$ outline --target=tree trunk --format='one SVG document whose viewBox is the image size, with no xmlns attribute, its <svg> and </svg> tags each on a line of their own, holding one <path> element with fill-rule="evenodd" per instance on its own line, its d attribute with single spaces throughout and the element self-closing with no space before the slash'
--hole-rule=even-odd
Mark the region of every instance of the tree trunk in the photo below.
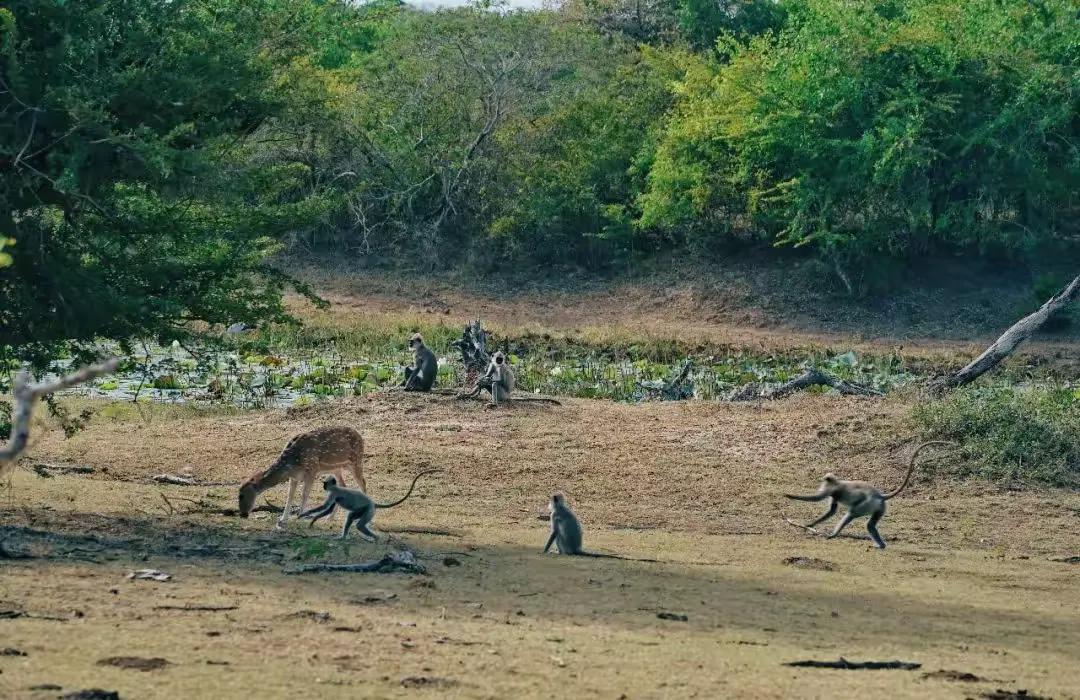
<svg viewBox="0 0 1080 700">
<path fill-rule="evenodd" d="M 464 326 L 461 339 L 452 342 L 451 346 L 459 349 L 462 355 L 462 360 L 467 373 L 472 372 L 480 373 L 486 371 L 491 358 L 486 348 L 487 336 L 481 325 L 481 321 L 477 319 Z"/>
<path fill-rule="evenodd" d="M 809 368 L 802 374 L 784 384 L 767 391 L 762 392 L 759 384 L 753 383 L 743 387 L 735 392 L 728 400 L 735 401 L 743 401 L 759 399 L 769 400 L 782 398 L 802 389 L 817 385 L 829 386 L 844 395 L 881 396 L 882 393 L 872 388 L 846 381 L 815 368 Z"/>
<path fill-rule="evenodd" d="M 966 366 L 954 373 L 938 379 L 931 384 L 931 388 L 941 391 L 968 384 L 996 366 L 1015 351 L 1020 344 L 1031 337 L 1049 318 L 1080 296 L 1080 274 L 1067 286 L 1046 302 L 1036 311 L 1023 318 L 1008 329 L 978 357 Z"/>
</svg>

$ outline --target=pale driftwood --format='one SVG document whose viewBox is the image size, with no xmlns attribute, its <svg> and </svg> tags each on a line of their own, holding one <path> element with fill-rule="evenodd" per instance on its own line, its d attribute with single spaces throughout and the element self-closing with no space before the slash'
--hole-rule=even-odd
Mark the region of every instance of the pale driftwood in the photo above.
<svg viewBox="0 0 1080 700">
<path fill-rule="evenodd" d="M 763 391 L 760 384 L 754 383 L 745 386 L 735 392 L 728 400 L 735 401 L 744 401 L 761 399 L 768 400 L 783 398 L 797 391 L 816 385 L 829 386 L 844 395 L 875 396 L 883 396 L 882 392 L 866 386 L 846 381 L 817 368 L 809 368 L 800 375 L 777 387 Z"/>
<path fill-rule="evenodd" d="M 170 474 L 159 474 L 151 477 L 151 480 L 158 483 L 187 486 L 195 485 L 197 483 L 193 477 L 187 477 Z"/>
<path fill-rule="evenodd" d="M 827 537 L 827 534 L 807 525 L 800 523 L 789 518 L 784 518 L 785 522 L 793 526 L 804 530 L 818 536 Z"/>
<path fill-rule="evenodd" d="M 84 367 L 52 382 L 32 385 L 28 371 L 19 371 L 13 386 L 13 395 L 15 404 L 12 415 L 12 432 L 10 441 L 0 449 L 0 478 L 6 476 L 13 466 L 17 457 L 25 450 L 29 435 L 31 419 L 35 404 L 41 398 L 72 386 L 83 383 L 98 376 L 112 372 L 120 362 L 117 357 L 101 363 Z"/>
<path fill-rule="evenodd" d="M 377 560 L 353 564 L 326 564 L 320 563 L 304 565 L 294 569 L 288 569 L 283 572 L 289 574 L 334 572 L 359 573 L 386 573 L 399 572 L 421 574 L 426 574 L 426 568 L 417 562 L 411 552 L 398 552 L 389 554 Z"/>
<path fill-rule="evenodd" d="M 1080 274 L 1069 283 L 1069 284 L 1043 304 L 1039 309 L 1018 321 L 1008 329 L 978 357 L 960 370 L 940 378 L 931 383 L 931 388 L 940 391 L 965 385 L 973 381 L 996 366 L 1014 352 L 1021 343 L 1028 339 L 1053 315 L 1080 297 Z"/>
</svg>

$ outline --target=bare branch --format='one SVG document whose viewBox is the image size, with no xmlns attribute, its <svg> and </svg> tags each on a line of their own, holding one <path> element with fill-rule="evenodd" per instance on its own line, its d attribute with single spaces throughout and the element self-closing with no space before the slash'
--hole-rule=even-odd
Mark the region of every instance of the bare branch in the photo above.
<svg viewBox="0 0 1080 700">
<path fill-rule="evenodd" d="M 760 385 L 756 383 L 748 384 L 737 391 L 730 397 L 730 401 L 743 401 L 761 399 L 777 399 L 782 398 L 802 389 L 817 385 L 829 386 L 844 395 L 881 396 L 881 392 L 869 387 L 846 381 L 816 368 L 809 368 L 800 375 L 782 385 L 767 391 L 762 391 Z"/>
<path fill-rule="evenodd" d="M 119 363 L 119 358 L 114 358 L 105 362 L 84 367 L 55 381 L 44 384 L 31 384 L 29 373 L 24 370 L 19 373 L 14 382 L 13 391 L 15 402 L 12 419 L 12 434 L 8 443 L 0 449 L 0 478 L 5 477 L 14 464 L 14 460 L 24 451 L 29 437 L 30 423 L 35 404 L 41 398 L 66 388 L 80 384 L 101 375 L 113 372 Z"/>
</svg>

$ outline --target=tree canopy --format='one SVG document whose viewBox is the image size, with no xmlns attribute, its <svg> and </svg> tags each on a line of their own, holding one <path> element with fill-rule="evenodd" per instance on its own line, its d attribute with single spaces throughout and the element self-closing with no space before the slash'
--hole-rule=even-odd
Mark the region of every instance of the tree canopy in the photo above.
<svg viewBox="0 0 1080 700">
<path fill-rule="evenodd" d="M 1019 259 L 1032 264 L 1077 253 L 1080 236 L 1080 23 L 1071 0 L 733 0 L 729 2 L 568 0 L 556 9 L 525 12 L 488 4 L 426 13 L 389 0 L 360 4 L 331 0 L 13 0 L 0 10 L 0 357 L 46 359 L 64 345 L 180 337 L 203 325 L 284 319 L 282 254 L 313 253 L 407 267 L 573 264 L 598 269 L 673 250 L 719 251 L 726 245 L 799 245 L 824 257 L 844 279 L 882 263 L 944 252 Z"/>
</svg>

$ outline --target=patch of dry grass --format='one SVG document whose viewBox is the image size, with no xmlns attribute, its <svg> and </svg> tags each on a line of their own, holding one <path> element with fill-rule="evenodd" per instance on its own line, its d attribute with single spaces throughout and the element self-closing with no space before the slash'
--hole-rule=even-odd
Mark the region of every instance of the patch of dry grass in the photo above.
<svg viewBox="0 0 1080 700">
<path fill-rule="evenodd" d="M 36 698 L 27 688 L 40 683 L 117 689 L 123 697 L 229 697 L 253 690 L 271 698 L 317 689 L 327 697 L 549 697 L 559 687 L 577 697 L 808 697 L 827 687 L 830 697 L 958 697 L 998 687 L 1018 687 L 1061 698 L 1079 689 L 1080 591 L 1074 565 L 1046 561 L 1050 554 L 1076 553 L 1080 496 L 1068 491 L 1003 492 L 987 484 L 919 481 L 895 502 L 881 529 L 891 547 L 880 553 L 862 539 L 817 540 L 780 522 L 781 513 L 808 520 L 815 511 L 779 500 L 780 491 L 809 489 L 825 470 L 890 486 L 902 476 L 905 402 L 805 396 L 769 405 L 678 403 L 626 405 L 570 399 L 561 407 L 518 405 L 497 412 L 444 397 L 390 394 L 290 410 L 221 415 L 181 414 L 151 420 L 121 411 L 67 441 L 55 428 L 37 434 L 33 458 L 94 465 L 108 472 L 43 480 L 23 470 L 0 496 L 0 521 L 11 547 L 47 558 L 5 562 L 0 572 L 1 607 L 69 619 L 0 619 L 4 643 L 28 656 L 0 658 L 0 695 Z M 275 534 L 270 514 L 246 522 L 217 512 L 236 500 L 233 486 L 162 487 L 143 481 L 151 474 L 191 469 L 201 480 L 233 483 L 269 463 L 290 435 L 332 422 L 358 426 L 371 446 L 365 470 L 374 497 L 396 496 L 424 463 L 445 468 L 402 507 L 378 514 L 375 529 L 452 528 L 461 536 L 396 533 L 378 545 L 331 540 L 341 520 L 309 530 L 306 525 Z M 541 555 L 547 525 L 536 518 L 549 491 L 566 490 L 586 525 L 589 549 L 662 560 L 657 564 Z M 416 550 L 431 575 L 284 575 L 281 570 L 307 557 L 336 562 L 375 558 L 401 544 Z M 921 672 L 787 669 L 784 660 L 838 658 L 921 661 Z M 164 657 L 171 665 L 146 673 L 94 664 L 109 656 Z M 124 580 L 127 570 L 150 567 L 174 574 L 169 583 Z M 969 672 L 993 682 L 965 684 L 920 675 L 941 669 Z M 783 563 L 795 555 L 832 563 L 833 572 L 799 568 Z M 233 611 L 195 612 L 155 609 L 163 605 L 237 605 Z M 157 492 L 191 513 L 168 513 Z M 657 619 L 663 611 L 688 615 L 685 622 Z M 330 613 L 325 622 L 302 612 Z"/>
</svg>

